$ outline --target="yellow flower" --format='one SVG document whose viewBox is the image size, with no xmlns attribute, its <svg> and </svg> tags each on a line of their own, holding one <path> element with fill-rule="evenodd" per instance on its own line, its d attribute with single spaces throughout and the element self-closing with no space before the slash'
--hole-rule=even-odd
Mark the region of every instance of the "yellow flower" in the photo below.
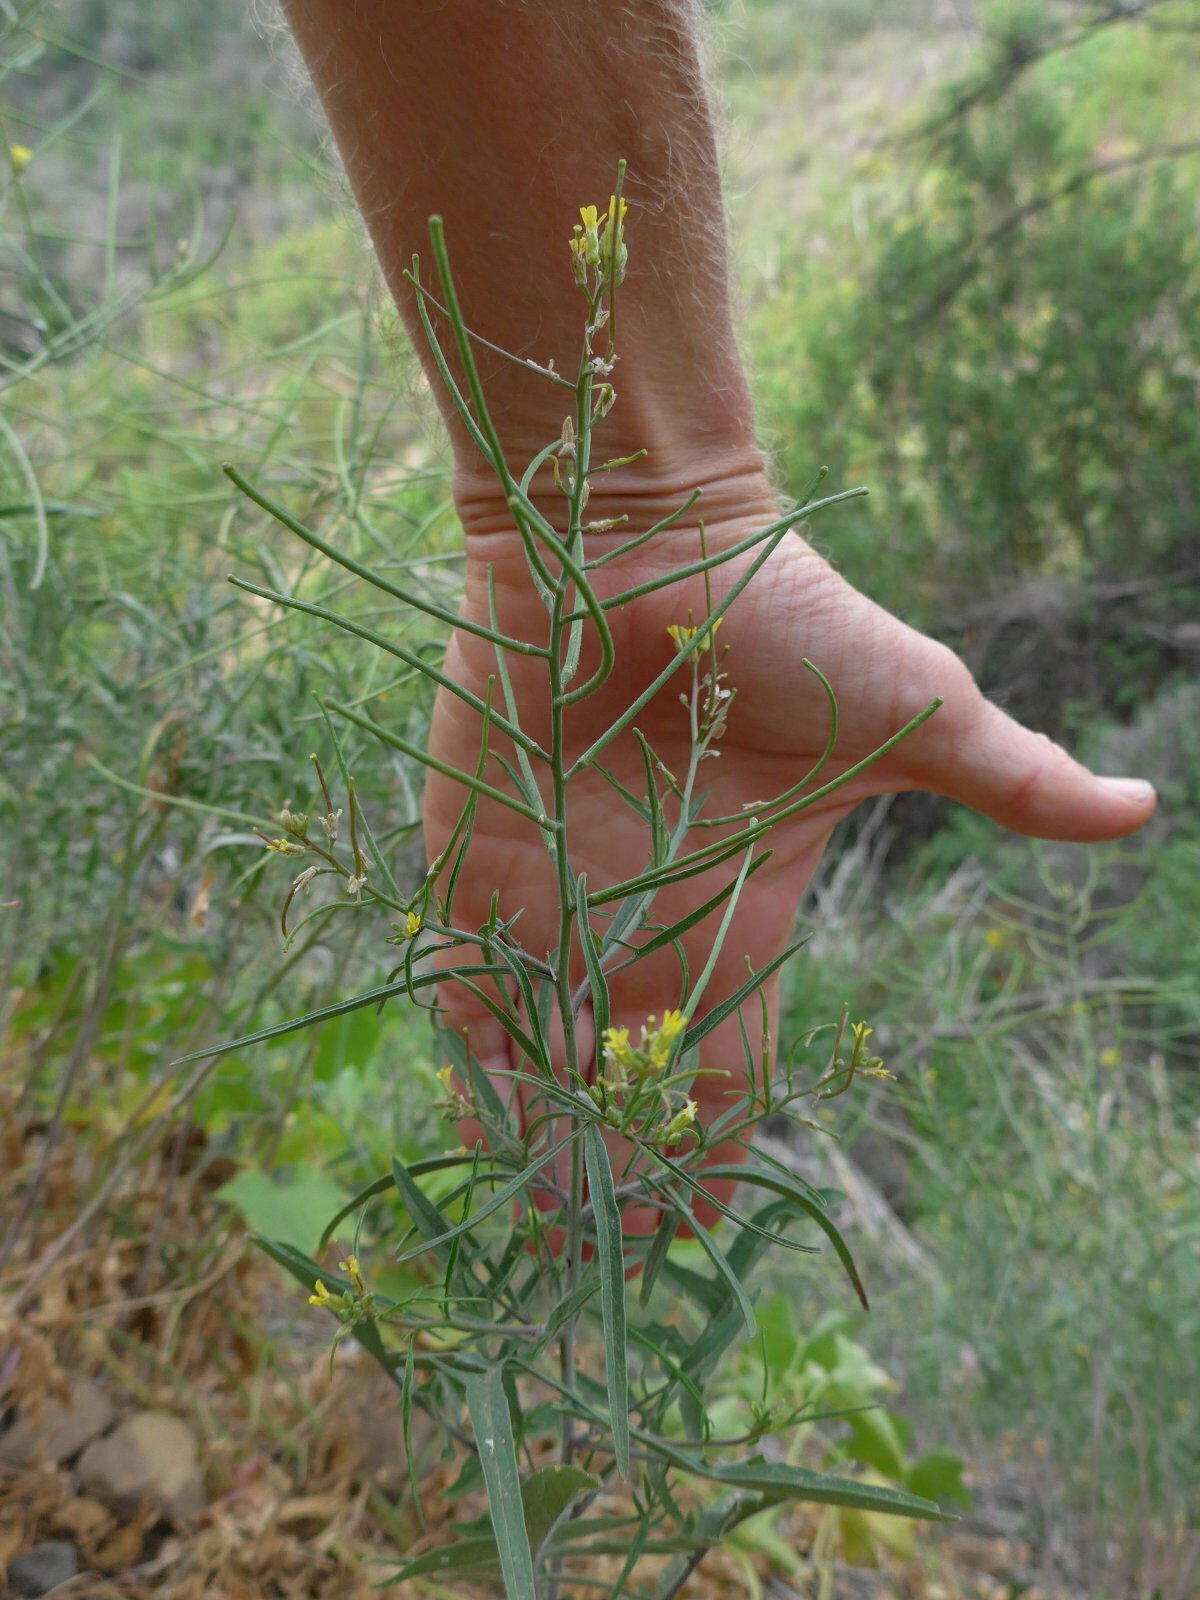
<svg viewBox="0 0 1200 1600">
<path fill-rule="evenodd" d="M 453 1066 L 447 1065 L 436 1071 L 435 1075 L 447 1093 L 451 1091 L 451 1081 L 453 1073 Z"/>
<path fill-rule="evenodd" d="M 422 920 L 420 915 L 410 910 L 406 913 L 403 924 L 397 925 L 398 930 L 405 938 L 415 938 L 422 928 Z"/>
<path fill-rule="evenodd" d="M 718 617 L 711 628 L 701 631 L 698 626 L 677 624 L 668 626 L 666 631 L 678 648 L 683 649 L 697 640 L 701 649 L 708 648 L 715 634 L 722 624 L 724 617 Z"/>
<path fill-rule="evenodd" d="M 660 1035 L 668 1039 L 672 1039 L 685 1029 L 687 1020 L 684 1014 L 678 1010 L 671 1010 L 664 1013 L 659 1029 Z"/>
<path fill-rule="evenodd" d="M 364 1291 L 365 1287 L 360 1271 L 358 1260 L 355 1255 L 351 1255 L 339 1263 L 339 1270 L 345 1272 L 349 1277 L 355 1292 L 361 1295 Z"/>
<path fill-rule="evenodd" d="M 988 930 L 985 935 L 985 942 L 990 949 L 997 950 L 1003 948 L 1005 941 L 1005 935 L 1003 931 L 999 929 L 994 928 Z"/>
<path fill-rule="evenodd" d="M 611 227 L 614 217 L 614 212 L 617 204 L 615 195 L 610 195 L 607 217 L 607 221 Z M 623 222 L 628 212 L 628 203 L 622 198 L 620 202 L 618 221 Z M 589 208 L 594 214 L 595 208 Z"/>
<path fill-rule="evenodd" d="M 598 209 L 595 205 L 579 207 L 579 213 L 585 229 L 589 231 L 595 231 L 599 226 Z"/>
<path fill-rule="evenodd" d="M 11 168 L 15 174 L 21 173 L 28 164 L 32 157 L 32 149 L 22 144 L 14 144 L 9 146 L 9 157 Z"/>
<path fill-rule="evenodd" d="M 269 851 L 288 856 L 302 856 L 306 854 L 305 847 L 282 837 L 272 839 L 260 833 L 258 837 L 262 838 Z"/>
<path fill-rule="evenodd" d="M 619 1063 L 627 1064 L 632 1057 L 632 1051 L 629 1044 L 629 1029 L 610 1027 L 605 1029 L 602 1037 L 605 1051 L 612 1060 Z"/>
<path fill-rule="evenodd" d="M 321 1280 L 316 1280 L 314 1287 L 314 1292 L 308 1299 L 308 1304 L 313 1306 L 331 1308 L 333 1299 L 326 1286 Z"/>
<path fill-rule="evenodd" d="M 678 1144 L 684 1133 L 695 1121 L 699 1107 L 694 1099 L 688 1098 L 683 1109 L 676 1114 L 667 1125 L 663 1137 L 663 1143 L 669 1146 Z"/>
</svg>

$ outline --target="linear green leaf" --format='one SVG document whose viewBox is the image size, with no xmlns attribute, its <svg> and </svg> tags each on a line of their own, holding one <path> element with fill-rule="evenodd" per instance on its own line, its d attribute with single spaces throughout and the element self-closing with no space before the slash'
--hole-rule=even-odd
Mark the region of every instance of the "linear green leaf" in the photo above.
<svg viewBox="0 0 1200 1600">
<path fill-rule="evenodd" d="M 331 709 L 367 732 L 418 762 L 493 801 L 514 811 L 539 826 L 546 826 L 546 818 L 522 802 L 484 782 L 471 774 L 442 762 L 418 746 L 413 744 L 362 714 L 339 702 L 331 700 L 327 702 Z"/>
<path fill-rule="evenodd" d="M 468 1410 L 478 1450 L 488 1497 L 488 1504 L 508 1600 L 536 1600 L 533 1564 L 526 1525 L 503 1366 L 495 1365 L 482 1372 L 469 1374 L 465 1382 Z"/>
<path fill-rule="evenodd" d="M 395 1184 L 394 1176 L 390 1173 L 377 1178 L 363 1188 L 345 1204 L 327 1225 L 321 1237 L 319 1249 L 324 1249 L 340 1224 L 367 1202 L 393 1188 Z M 409 1175 L 414 1177 L 468 1163 L 472 1157 L 468 1155 L 452 1154 L 425 1159 L 408 1167 Z"/>
<path fill-rule="evenodd" d="M 624 1480 L 629 1476 L 629 1412 L 627 1340 L 622 1226 L 608 1156 L 598 1127 L 592 1122 L 585 1130 L 584 1145 L 586 1168 L 595 1221 L 600 1279 L 607 1390 L 617 1471 Z"/>
<path fill-rule="evenodd" d="M 661 930 L 643 944 L 637 945 L 635 954 L 611 970 L 618 972 L 656 950 L 674 941 L 713 912 L 732 894 L 737 882 L 736 877 L 709 899 L 689 913 Z M 750 877 L 771 859 L 769 852 L 752 860 L 745 877 Z"/>
<path fill-rule="evenodd" d="M 706 1228 L 702 1227 L 684 1201 L 677 1196 L 673 1203 L 680 1214 L 690 1227 L 719 1274 L 726 1284 L 741 1314 L 747 1335 L 753 1335 L 757 1327 L 753 1306 L 741 1281 Z"/>
<path fill-rule="evenodd" d="M 454 1227 L 397 1256 L 396 1261 L 400 1264 L 439 1247 L 478 1225 L 526 1186 L 533 1176 L 578 1138 L 583 1130 L 577 1128 L 533 1161 L 519 1174 L 499 1190 L 469 1217 Z"/>
<path fill-rule="evenodd" d="M 780 1173 L 751 1163 L 743 1165 L 715 1165 L 704 1169 L 705 1178 L 713 1180 L 728 1179 L 753 1185 L 780 1195 L 802 1210 L 828 1237 L 852 1284 L 865 1311 L 870 1309 L 866 1292 L 850 1252 L 838 1230 L 823 1208 L 801 1186 Z"/>
<path fill-rule="evenodd" d="M 170 1067 L 177 1067 L 278 1038 L 369 1006 L 379 1005 L 389 999 L 407 993 L 408 984 L 397 980 L 275 1025 L 189 1053 L 171 1062 Z M 413 989 L 432 987 L 452 974 L 447 970 L 418 975 L 412 982 Z M 507 967 L 480 965 L 471 967 L 472 975 L 507 976 Z"/>
<path fill-rule="evenodd" d="M 443 1242 L 446 1234 L 453 1231 L 454 1226 L 442 1210 L 426 1196 L 399 1157 L 393 1155 L 391 1163 L 393 1181 L 399 1196 L 418 1231 L 426 1242 L 426 1248 L 433 1248 L 441 1260 L 446 1258 L 447 1251 Z"/>
<path fill-rule="evenodd" d="M 392 640 L 354 620 L 320 605 L 231 575 L 228 580 L 232 586 L 266 600 L 297 612 L 313 616 L 371 644 L 398 659 L 461 700 L 482 715 L 485 709 L 483 700 L 439 670 L 423 657 L 399 645 Z M 538 744 L 505 718 L 492 710 L 491 717 L 492 723 L 527 751 L 544 759 L 545 753 Z"/>
<path fill-rule="evenodd" d="M 681 1046 L 681 1053 L 695 1046 L 734 1012 L 780 967 L 807 942 L 808 935 L 790 944 L 784 951 L 756 971 L 733 993 L 687 1030 Z"/>
<path fill-rule="evenodd" d="M 419 611 L 447 624 L 451 628 L 469 632 L 521 654 L 545 657 L 544 649 L 496 632 L 425 599 L 414 592 L 402 589 L 326 541 L 255 487 L 233 465 L 225 464 L 222 470 L 241 492 L 306 543 L 334 562 L 375 587 Z"/>
<path fill-rule="evenodd" d="M 591 995 L 595 1038 L 601 1042 L 610 1023 L 610 1007 L 608 985 L 591 930 L 587 912 L 586 873 L 581 873 L 577 881 L 576 903 L 578 919 L 578 931 Z"/>
</svg>

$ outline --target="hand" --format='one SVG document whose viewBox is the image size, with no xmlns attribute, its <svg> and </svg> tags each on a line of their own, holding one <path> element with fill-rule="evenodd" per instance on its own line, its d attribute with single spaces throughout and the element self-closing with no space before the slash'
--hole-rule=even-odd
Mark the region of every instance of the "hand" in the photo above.
<svg viewBox="0 0 1200 1600">
<path fill-rule="evenodd" d="M 792 786 L 819 757 L 831 727 L 827 695 L 803 663 L 806 657 L 822 670 L 840 702 L 840 734 L 821 785 L 869 755 L 937 697 L 945 702 L 932 718 L 865 773 L 777 827 L 766 844 L 772 860 L 747 883 L 705 1001 L 711 1007 L 745 980 L 747 957 L 757 969 L 785 948 L 801 895 L 837 822 L 867 796 L 917 788 L 944 794 L 1023 834 L 1084 841 L 1121 836 L 1147 821 L 1155 801 L 1149 784 L 1096 778 L 1048 740 L 1019 726 L 980 694 L 965 666 L 946 648 L 913 630 L 849 586 L 798 536 L 790 533 L 730 609 L 717 636 L 727 685 L 735 692 L 719 757 L 703 763 L 699 787 L 710 795 L 705 814 L 765 814 L 768 801 Z M 543 957 L 557 941 L 556 883 L 536 828 L 495 803 L 481 802 L 455 907 L 456 924 L 473 928 L 484 921 L 494 889 L 505 917 L 523 908 L 518 935 L 525 949 Z M 567 731 L 571 757 L 580 754 L 666 665 L 676 650 L 666 628 L 707 614 L 702 578 L 692 577 L 609 612 L 616 648 L 616 667 L 602 691 L 572 709 Z M 572 781 L 567 799 L 574 875 L 586 870 L 590 892 L 633 876 L 648 865 L 647 829 L 600 776 L 585 769 Z M 496 532 L 469 532 L 464 616 L 487 623 L 486 568 L 492 566 L 499 625 L 509 635 L 544 643 L 547 617 L 529 582 L 520 542 L 496 523 Z M 612 1021 L 636 1037 L 648 1016 L 679 1004 L 679 965 L 668 949 L 612 980 Z M 671 530 L 593 574 L 601 599 L 681 566 L 701 553 L 695 524 Z M 678 696 L 691 682 L 684 666 L 635 721 L 669 771 L 682 775 L 690 748 L 688 718 Z M 515 1066 L 513 1046 L 499 1025 L 467 992 L 448 984 L 440 996 L 452 1027 L 469 1030 L 473 1053 L 491 1070 Z M 702 1041 L 700 1066 L 730 1074 L 699 1079 L 695 1093 L 703 1122 L 741 1082 L 743 1057 L 736 1020 L 731 1017 Z M 732 515 L 723 485 L 709 485 L 701 503 L 727 512 L 706 526 L 707 549 L 725 548 L 776 519 L 779 512 L 762 479 Z M 436 702 L 430 748 L 441 760 L 471 770 L 479 749 L 479 717 L 444 691 Z M 548 738 L 549 700 L 544 663 L 535 658 L 508 658 L 523 728 L 544 744 Z M 460 631 L 451 642 L 446 671 L 480 696 L 496 664 L 491 644 Z M 654 920 L 672 921 L 729 883 L 736 861 L 659 892 Z M 463 790 L 433 773 L 426 787 L 426 839 L 431 858 L 441 848 L 462 807 Z M 646 788 L 641 751 L 628 731 L 607 747 L 603 761 L 635 795 Z M 704 964 L 719 912 L 690 930 L 685 942 L 693 974 Z M 713 599 L 720 599 L 753 559 L 753 551 L 713 570 Z M 776 1033 L 778 985 L 766 986 L 772 1036 Z M 585 1011 L 579 1044 L 585 1061 L 594 1043 Z M 503 770 L 493 762 L 487 781 L 507 787 Z M 757 1002 L 745 1019 L 753 1040 L 758 1024 Z M 686 848 L 713 840 L 713 831 L 699 831 Z"/>
</svg>

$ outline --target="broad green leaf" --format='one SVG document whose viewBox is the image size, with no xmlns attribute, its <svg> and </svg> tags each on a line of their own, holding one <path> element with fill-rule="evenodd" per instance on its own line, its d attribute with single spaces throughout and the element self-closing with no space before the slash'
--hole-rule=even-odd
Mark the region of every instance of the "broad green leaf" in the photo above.
<svg viewBox="0 0 1200 1600">
<path fill-rule="evenodd" d="M 216 1192 L 215 1198 L 235 1207 L 252 1230 L 304 1250 L 312 1249 L 322 1237 L 323 1224 L 333 1208 L 342 1211 L 346 1191 L 318 1170 L 303 1170 L 279 1181 L 264 1173 L 243 1170 Z"/>
<path fill-rule="evenodd" d="M 585 1159 L 597 1237 L 597 1263 L 600 1277 L 606 1378 L 615 1459 L 619 1475 L 626 1480 L 629 1474 L 629 1412 L 626 1317 L 622 1226 L 607 1152 L 599 1129 L 593 1122 L 585 1129 Z"/>
<path fill-rule="evenodd" d="M 526 1525 L 508 1399 L 505 1391 L 502 1365 L 469 1374 L 465 1381 L 468 1409 L 488 1495 L 488 1505 L 508 1600 L 536 1600 L 532 1555 Z"/>
<path fill-rule="evenodd" d="M 521 1484 L 521 1495 L 527 1531 L 531 1547 L 536 1554 L 564 1512 L 583 1495 L 593 1492 L 601 1486 L 601 1479 L 575 1466 L 550 1466 L 535 1471 Z"/>
<path fill-rule="evenodd" d="M 972 1503 L 970 1493 L 962 1481 L 963 1460 L 948 1449 L 935 1449 L 926 1453 L 911 1465 L 905 1475 L 905 1487 L 912 1493 L 941 1502 L 949 1502 L 969 1511 Z"/>
</svg>

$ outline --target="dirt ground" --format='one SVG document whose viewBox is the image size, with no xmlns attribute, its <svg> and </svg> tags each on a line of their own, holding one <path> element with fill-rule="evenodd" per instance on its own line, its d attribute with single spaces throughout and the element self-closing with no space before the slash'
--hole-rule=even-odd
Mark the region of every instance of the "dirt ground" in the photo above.
<svg viewBox="0 0 1200 1600">
<path fill-rule="evenodd" d="M 351 1341 L 330 1364 L 327 1322 L 305 1308 L 211 1198 L 230 1166 L 210 1159 L 197 1130 L 175 1135 L 104 1198 L 91 1227 L 70 1232 L 86 1198 L 95 1194 L 111 1152 L 67 1140 L 43 1164 L 36 1206 L 22 1203 L 44 1147 L 44 1128 L 10 1108 L 0 1120 L 0 1218 L 12 1240 L 0 1276 L 0 1568 L 15 1595 L 45 1593 L 81 1600 L 202 1600 L 367 1600 L 405 1556 L 445 1539 L 447 1517 L 463 1520 L 483 1508 L 444 1496 L 459 1463 L 440 1458 L 430 1428 L 413 1420 L 414 1457 L 425 1526 L 417 1521 L 395 1390 Z M 773 1523 L 774 1550 L 745 1541 L 737 1551 L 709 1556 L 681 1592 L 691 1600 L 750 1595 L 797 1600 L 1094 1600 L 1060 1577 L 1072 1564 L 1031 1537 L 1044 1487 L 1009 1463 L 1001 1474 L 973 1482 L 974 1512 L 949 1528 L 918 1533 L 915 1558 L 879 1555 L 879 1567 L 858 1569 L 813 1557 L 819 1526 L 815 1509 L 798 1508 Z M 422 1580 L 390 1589 L 401 1600 L 450 1600 L 481 1592 L 481 1584 Z M 1183 1553 L 1164 1543 L 1162 1600 L 1188 1600 L 1177 1584 Z M 132 1461 L 119 1457 L 118 1443 L 139 1440 Z M 152 1434 L 168 1435 L 162 1460 Z"/>
</svg>

